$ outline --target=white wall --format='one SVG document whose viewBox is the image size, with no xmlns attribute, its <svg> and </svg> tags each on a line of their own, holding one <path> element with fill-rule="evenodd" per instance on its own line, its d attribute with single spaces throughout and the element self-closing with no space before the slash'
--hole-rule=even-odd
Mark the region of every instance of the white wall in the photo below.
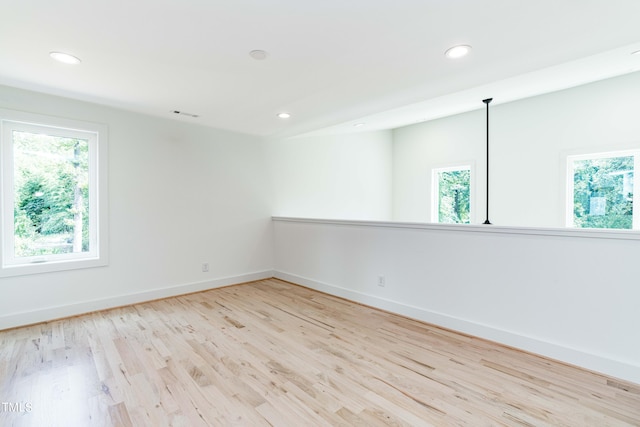
<svg viewBox="0 0 640 427">
<path fill-rule="evenodd" d="M 486 193 L 484 183 L 486 174 L 485 161 L 485 141 L 482 136 L 486 133 L 484 113 L 477 111 L 393 130 L 393 220 L 408 222 L 431 222 L 432 196 L 432 170 L 436 168 L 463 165 L 468 164 L 472 166 L 472 181 L 471 196 L 473 200 L 471 223 L 482 222 L 484 218 Z"/>
<path fill-rule="evenodd" d="M 640 147 L 640 72 L 631 74 L 557 92 L 500 105 L 494 99 L 490 112 L 490 217 L 492 224 L 541 227 L 565 227 L 565 159 L 568 154 L 611 151 Z M 476 166 L 476 223 L 482 223 L 485 218 L 485 146 L 486 140 L 485 113 L 483 109 L 394 130 L 393 173 L 394 221 L 429 221 L 430 205 L 431 169 L 443 165 L 472 161 Z"/>
<path fill-rule="evenodd" d="M 625 231 L 597 233 L 574 230 L 540 229 L 534 230 L 495 226 L 430 225 L 277 219 L 274 223 L 276 276 L 332 294 L 522 349 L 640 384 L 640 343 L 638 339 L 640 288 L 640 236 Z M 386 287 L 378 287 L 379 275 L 385 276 Z"/>
<path fill-rule="evenodd" d="M 350 218 L 380 220 L 387 220 L 391 218 L 391 196 L 392 150 L 391 131 L 381 131 L 335 136 L 296 138 L 269 142 L 269 161 L 274 181 L 275 201 L 274 214 L 280 215 L 322 218 Z"/>
<path fill-rule="evenodd" d="M 279 277 L 370 304 L 640 383 L 640 345 L 636 337 L 640 319 L 637 303 L 640 299 L 640 249 L 637 238 L 602 238 L 581 234 L 565 236 L 560 231 L 511 229 L 464 226 L 336 223 L 275 221 L 273 230 L 270 215 L 388 220 L 392 212 L 391 178 L 395 181 L 395 219 L 422 222 L 430 209 L 424 204 L 431 175 L 423 175 L 433 162 L 441 166 L 454 162 L 453 141 L 484 143 L 484 113 L 479 111 L 395 131 L 377 132 L 340 137 L 292 139 L 266 142 L 250 137 L 0 86 L 0 107 L 108 124 L 110 140 L 110 263 L 108 267 L 0 279 L 0 329 L 102 308 L 270 276 L 275 268 Z M 579 143 L 594 148 L 632 146 L 640 140 L 639 73 L 492 108 L 492 145 L 508 150 L 493 160 L 492 223 L 519 225 L 556 225 L 557 213 L 541 212 L 534 223 L 526 211 L 533 201 L 551 211 L 560 203 L 558 178 L 563 151 L 576 151 Z M 552 146 L 555 152 L 546 159 L 532 151 L 542 145 Z M 480 152 L 471 150 L 463 160 L 477 160 Z M 377 275 L 385 275 L 387 287 L 377 287 Z M 212 264 L 209 274 L 199 271 L 203 261 Z M 421 183 L 400 188 L 401 182 L 413 183 L 414 176 Z M 519 179 L 497 180 L 516 172 Z M 431 145 L 434 140 L 451 143 L 443 146 Z M 423 144 L 425 131 L 430 136 L 426 148 Z M 513 195 L 514 184 L 524 195 Z M 480 177 L 482 160 L 475 164 Z"/>
<path fill-rule="evenodd" d="M 0 329 L 109 307 L 264 277 L 270 277 L 272 265 L 271 187 L 266 167 L 263 141 L 256 138 L 174 121 L 149 117 L 76 101 L 0 86 L 0 108 L 4 108 L 107 124 L 109 129 L 110 263 L 108 267 L 0 279 Z M 201 263 L 210 262 L 210 273 L 201 272 Z"/>
<path fill-rule="evenodd" d="M 485 109 L 394 130 L 388 161 L 392 163 L 390 211 L 394 222 L 323 221 L 280 219 L 274 221 L 275 269 L 278 277 L 351 299 L 628 380 L 640 383 L 640 341 L 636 338 L 640 320 L 640 237 L 632 232 L 566 230 L 553 227 L 564 227 L 565 158 L 570 154 L 640 148 L 640 72 L 562 91 L 491 107 L 491 226 L 410 225 L 406 222 L 430 222 L 431 168 L 472 163 L 475 173 L 475 223 L 484 222 Z M 279 143 L 273 165 L 281 168 L 276 179 L 278 202 L 277 216 L 359 220 L 385 220 L 360 209 L 349 210 L 327 205 L 334 191 L 339 199 L 360 198 L 359 177 L 339 159 L 357 158 L 359 152 L 372 152 L 372 145 L 345 144 L 345 151 L 336 136 L 333 140 L 314 139 L 295 146 L 295 140 Z M 325 171 L 333 171 L 340 181 L 319 178 Z M 377 151 L 375 159 L 384 164 L 385 150 Z M 377 286 L 378 275 L 385 275 L 386 287 Z M 390 185 L 370 178 L 371 185 Z"/>
</svg>

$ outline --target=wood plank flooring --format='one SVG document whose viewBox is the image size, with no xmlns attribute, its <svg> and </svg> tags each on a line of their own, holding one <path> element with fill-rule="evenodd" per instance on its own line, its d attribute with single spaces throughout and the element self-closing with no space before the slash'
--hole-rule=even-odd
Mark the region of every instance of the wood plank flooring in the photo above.
<svg viewBox="0 0 640 427">
<path fill-rule="evenodd" d="M 640 426 L 640 386 L 593 373 L 347 301 L 274 279 L 229 287 L 0 332 L 0 425 L 5 426 L 379 426 Z"/>
</svg>

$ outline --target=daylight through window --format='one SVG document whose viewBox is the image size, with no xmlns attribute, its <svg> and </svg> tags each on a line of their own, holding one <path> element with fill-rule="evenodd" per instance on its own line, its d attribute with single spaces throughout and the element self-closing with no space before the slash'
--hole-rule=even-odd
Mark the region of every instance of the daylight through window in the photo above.
<svg viewBox="0 0 640 427">
<path fill-rule="evenodd" d="M 462 223 L 467 224 L 471 222 L 471 166 L 460 166 L 456 167 L 434 169 L 433 174 L 433 180 L 434 184 L 433 197 L 432 221 L 439 223 Z"/>
<path fill-rule="evenodd" d="M 2 266 L 4 274 L 22 274 L 50 270 L 47 265 L 56 264 L 55 270 L 96 265 L 95 261 L 100 261 L 97 265 L 104 265 L 106 259 L 101 252 L 100 222 L 105 220 L 100 214 L 105 198 L 100 202 L 99 143 L 106 143 L 95 129 L 84 130 L 10 120 L 2 120 Z M 86 261 L 84 265 L 76 262 Z"/>
<path fill-rule="evenodd" d="M 70 138 L 20 131 L 13 131 L 14 173 L 14 256 L 18 258 L 70 253 L 88 252 L 90 248 L 89 234 L 89 182 L 88 153 L 89 143 L 87 139 Z"/>
<path fill-rule="evenodd" d="M 637 152 L 614 152 L 575 156 L 569 156 L 568 161 L 568 190 L 567 226 L 582 228 L 622 229 L 635 229 L 639 228 L 637 216 L 633 209 L 635 196 L 634 191 L 636 177 L 634 172 L 637 168 L 640 157 Z"/>
</svg>

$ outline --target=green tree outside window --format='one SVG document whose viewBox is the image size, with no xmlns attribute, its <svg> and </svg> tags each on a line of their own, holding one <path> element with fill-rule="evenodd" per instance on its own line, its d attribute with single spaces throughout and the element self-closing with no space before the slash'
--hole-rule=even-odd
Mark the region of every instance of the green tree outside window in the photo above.
<svg viewBox="0 0 640 427">
<path fill-rule="evenodd" d="M 606 157 L 573 161 L 573 222 L 575 227 L 586 228 L 633 229 L 633 200 L 634 156 L 623 156 L 621 157 Z"/>
<path fill-rule="evenodd" d="M 14 208 L 15 246 L 15 257 L 22 257 L 88 251 L 89 241 L 89 218 L 87 214 L 89 207 L 88 180 L 88 141 L 84 140 L 18 131 L 13 131 L 15 207 Z"/>
<path fill-rule="evenodd" d="M 470 182 L 471 174 L 469 169 L 460 169 L 458 170 L 446 170 L 437 172 L 437 181 L 438 189 L 437 200 L 438 206 L 437 221 L 441 223 L 470 223 Z"/>
</svg>

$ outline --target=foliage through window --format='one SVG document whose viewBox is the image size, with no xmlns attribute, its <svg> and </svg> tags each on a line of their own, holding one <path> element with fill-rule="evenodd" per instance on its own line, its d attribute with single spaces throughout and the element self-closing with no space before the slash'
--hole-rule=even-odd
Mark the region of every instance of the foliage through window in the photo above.
<svg viewBox="0 0 640 427">
<path fill-rule="evenodd" d="M 639 228 L 634 219 L 634 191 L 636 163 L 639 155 L 628 153 L 606 153 L 582 156 L 571 156 L 568 160 L 569 192 L 568 225 L 579 228 L 626 229 Z"/>
<path fill-rule="evenodd" d="M 93 129 L 79 130 L 81 126 L 71 128 L 16 120 L 2 120 L 2 261 L 3 273 L 8 274 L 7 270 L 24 268 L 20 274 L 50 270 L 36 265 L 45 264 L 59 264 L 54 270 L 81 267 L 82 263 L 72 266 L 60 267 L 61 263 L 85 261 L 85 266 L 102 265 L 106 264 L 104 237 L 100 239 L 101 221 L 107 221 L 99 211 L 105 211 L 105 194 L 104 171 L 100 175 L 99 164 L 105 165 L 104 136 L 99 140 L 99 131 Z M 103 159 L 99 161 L 100 151 Z"/>
<path fill-rule="evenodd" d="M 12 131 L 14 158 L 14 211 L 15 257 L 23 257 L 69 253 L 89 252 L 89 232 L 88 155 L 89 140 L 83 139 L 69 138 L 26 132 Z"/>
<path fill-rule="evenodd" d="M 433 222 L 444 223 L 463 223 L 467 224 L 471 222 L 471 170 L 470 166 L 463 166 L 459 167 L 435 169 L 433 175 L 434 186 L 433 215 Z"/>
</svg>

